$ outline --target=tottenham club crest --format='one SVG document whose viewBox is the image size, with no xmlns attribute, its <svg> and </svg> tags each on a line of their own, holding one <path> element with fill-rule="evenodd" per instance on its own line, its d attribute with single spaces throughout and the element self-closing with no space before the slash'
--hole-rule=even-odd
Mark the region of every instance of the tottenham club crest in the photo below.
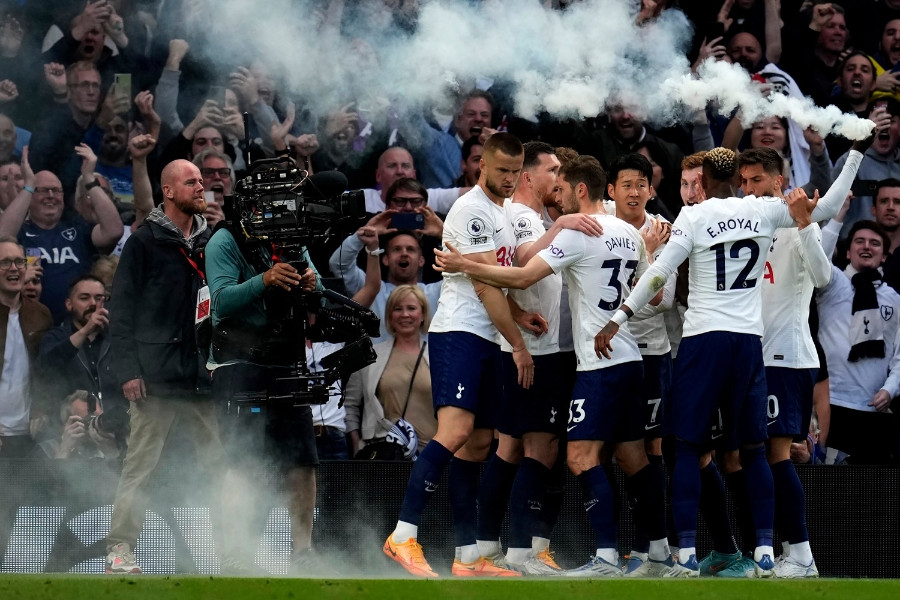
<svg viewBox="0 0 900 600">
<path fill-rule="evenodd" d="M 892 317 L 894 313 L 894 308 L 891 306 L 881 305 L 880 310 L 881 315 L 884 321 L 889 321 Z"/>
<path fill-rule="evenodd" d="M 476 217 L 469 220 L 466 226 L 466 230 L 471 239 L 471 243 L 475 245 L 487 242 L 487 228 L 484 222 L 481 218 Z"/>
<path fill-rule="evenodd" d="M 75 228 L 68 228 L 60 232 L 63 238 L 70 242 L 76 238 L 77 233 Z"/>
</svg>

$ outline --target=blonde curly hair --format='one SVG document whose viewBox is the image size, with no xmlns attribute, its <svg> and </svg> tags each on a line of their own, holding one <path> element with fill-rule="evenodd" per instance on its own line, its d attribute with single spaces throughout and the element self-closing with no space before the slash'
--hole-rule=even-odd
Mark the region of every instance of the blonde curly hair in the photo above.
<svg viewBox="0 0 900 600">
<path fill-rule="evenodd" d="M 737 154 L 728 148 L 718 147 L 707 152 L 703 159 L 704 172 L 710 177 L 718 181 L 729 181 L 733 180 L 737 173 L 738 167 Z"/>
</svg>

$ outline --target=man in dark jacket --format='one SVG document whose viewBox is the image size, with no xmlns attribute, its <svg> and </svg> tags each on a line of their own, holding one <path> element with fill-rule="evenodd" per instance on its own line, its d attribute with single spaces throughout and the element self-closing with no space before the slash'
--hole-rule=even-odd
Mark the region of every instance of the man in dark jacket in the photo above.
<svg viewBox="0 0 900 600">
<path fill-rule="evenodd" d="M 102 412 L 101 418 L 96 421 L 96 426 L 105 432 L 115 435 L 120 445 L 124 446 L 124 436 L 127 431 L 127 406 L 122 397 L 121 387 L 112 370 L 110 362 L 110 345 L 108 331 L 109 313 L 105 305 L 108 298 L 103 282 L 92 274 L 83 274 L 70 283 L 66 305 L 68 316 L 62 323 L 47 333 L 41 343 L 39 354 L 40 368 L 45 375 L 42 379 L 43 396 L 51 402 L 49 414 L 57 414 L 59 405 L 68 395 L 81 389 L 92 395 Z"/>
<path fill-rule="evenodd" d="M 131 429 L 126 457 L 117 492 L 107 544 L 106 573 L 141 573 L 132 551 L 140 532 L 143 516 L 147 507 L 146 488 L 173 431 L 186 432 L 197 448 L 197 457 L 214 477 L 225 467 L 225 457 L 211 399 L 203 390 L 208 387 L 195 334 L 195 316 L 205 291 L 204 277 L 194 254 L 210 237 L 203 214 L 206 207 L 200 170 L 188 161 L 176 159 L 163 169 L 161 180 L 164 199 L 162 209 L 156 207 L 125 244 L 114 280 L 110 312 L 111 363 L 126 399 L 130 401 Z"/>
</svg>

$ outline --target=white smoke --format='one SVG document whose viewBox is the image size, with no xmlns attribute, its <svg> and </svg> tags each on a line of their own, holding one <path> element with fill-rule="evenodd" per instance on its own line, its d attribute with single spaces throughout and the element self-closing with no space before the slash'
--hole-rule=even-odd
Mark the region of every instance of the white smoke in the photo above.
<svg viewBox="0 0 900 600">
<path fill-rule="evenodd" d="M 354 99 L 368 106 L 402 105 L 415 107 L 446 101 L 448 86 L 468 89 L 477 79 L 510 83 L 516 114 L 529 119 L 544 110 L 555 117 L 592 117 L 619 103 L 654 123 L 669 124 L 689 118 L 691 112 L 711 105 L 724 115 L 739 107 L 746 124 L 768 115 L 788 116 L 803 127 L 811 126 L 823 134 L 834 133 L 853 139 L 865 138 L 874 124 L 833 108 L 817 108 L 810 102 L 776 95 L 765 99 L 743 70 L 727 63 L 708 61 L 694 77 L 685 55 L 693 33 L 691 24 L 680 10 L 668 10 L 647 25 L 635 25 L 638 0 L 583 0 L 563 11 L 546 9 L 539 0 L 487 0 L 475 5 L 463 0 L 422 0 L 415 34 L 409 35 L 390 27 L 390 11 L 374 0 L 344 3 L 357 20 L 344 19 L 342 33 L 318 26 L 324 13 L 308 0 L 273 0 L 263 3 L 228 0 L 214 3 L 216 39 L 229 41 L 226 46 L 209 54 L 233 59 L 236 45 L 246 62 L 249 56 L 259 57 L 281 76 L 290 92 L 302 93 L 319 115 Z"/>
<path fill-rule="evenodd" d="M 723 114 L 729 114 L 739 108 L 741 120 L 747 126 L 769 116 L 790 117 L 803 129 L 811 127 L 822 135 L 835 134 L 854 140 L 866 138 L 875 126 L 872 121 L 843 113 L 834 105 L 823 108 L 815 106 L 809 97 L 797 98 L 777 93 L 765 96 L 761 93 L 758 85 L 752 81 L 746 71 L 737 65 L 709 59 L 701 65 L 698 71 L 699 79 L 686 74 L 677 79 L 665 81 L 662 86 L 666 94 L 693 109 L 702 109 L 711 103 Z"/>
</svg>

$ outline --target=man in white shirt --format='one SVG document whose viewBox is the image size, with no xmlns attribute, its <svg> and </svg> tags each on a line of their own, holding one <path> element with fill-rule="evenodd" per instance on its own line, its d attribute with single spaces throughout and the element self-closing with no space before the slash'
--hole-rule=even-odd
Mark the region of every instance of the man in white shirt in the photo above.
<svg viewBox="0 0 900 600">
<path fill-rule="evenodd" d="M 500 335 L 511 342 L 517 370 L 517 382 L 524 387 L 531 387 L 535 366 L 502 290 L 458 275 L 444 275 L 438 308 L 429 330 L 433 398 L 438 421 L 438 429 L 413 466 L 397 526 L 385 542 L 383 551 L 415 576 L 436 577 L 416 540 L 419 520 L 430 493 L 435 490 L 441 474 L 449 463 L 449 489 L 458 554 L 451 571 L 458 576 L 515 576 L 520 575 L 480 556 L 476 543 L 475 501 L 479 472 L 466 467 L 485 458 L 492 439 L 503 392 L 500 376 Z M 453 205 L 444 224 L 443 241 L 461 247 L 472 259 L 489 264 L 511 265 L 515 250 L 515 240 L 512 229 L 506 221 L 502 203 L 513 193 L 521 171 L 524 158 L 521 142 L 509 133 L 492 135 L 485 143 L 479 184 Z M 519 322 L 526 323 L 532 316 L 521 314 Z"/>
<path fill-rule="evenodd" d="M 12 236 L 2 236 L 0 240 L 0 458 L 20 458 L 28 456 L 35 448 L 31 435 L 32 404 L 32 381 L 31 362 L 36 358 L 40 340 L 52 324 L 49 310 L 35 300 L 24 297 L 21 293 L 26 271 L 26 260 L 24 250 Z"/>
<path fill-rule="evenodd" d="M 525 312 L 536 312 L 546 317 L 549 331 L 537 337 L 522 329 L 526 346 L 534 358 L 536 376 L 534 385 L 527 389 L 517 385 L 517 371 L 512 355 L 512 346 L 502 339 L 505 404 L 498 423 L 499 445 L 484 471 L 478 501 L 478 523 L 477 542 L 481 555 L 503 559 L 499 543 L 501 526 L 508 502 L 510 514 L 510 540 L 506 561 L 527 575 L 559 575 L 560 569 L 541 540 L 534 540 L 550 473 L 558 452 L 558 441 L 565 433 L 565 418 L 569 400 L 556 378 L 562 367 L 559 355 L 561 276 L 555 275 L 543 279 L 526 289 L 509 289 L 509 295 Z M 596 222 L 585 215 L 563 215 L 547 230 L 543 223 L 542 212 L 545 204 L 555 198 L 560 163 L 552 146 L 542 142 L 529 142 L 524 145 L 525 154 L 522 175 L 512 199 L 504 204 L 505 221 L 515 234 L 516 249 L 513 264 L 523 267 L 564 228 L 577 228 L 591 235 L 599 235 L 603 231 Z"/>
<path fill-rule="evenodd" d="M 791 442 L 806 438 L 812 412 L 813 392 L 820 361 L 809 328 L 809 301 L 815 288 L 824 288 L 832 277 L 831 263 L 822 248 L 820 228 L 807 214 L 793 213 L 798 226 L 776 230 L 770 246 L 761 283 L 763 303 L 763 354 L 768 392 L 766 411 L 768 432 L 767 455 L 774 481 L 776 522 L 782 523 L 786 547 L 780 563 L 776 564 L 775 575 L 783 578 L 814 577 L 819 574 L 810 550 L 805 514 L 805 496 L 790 457 Z M 742 189 L 746 195 L 782 197 L 784 162 L 779 153 L 769 148 L 747 149 L 739 158 Z M 801 233 L 809 228 L 815 235 Z"/>
<path fill-rule="evenodd" d="M 628 325 L 637 342 L 644 368 L 643 395 L 645 402 L 645 418 L 644 431 L 645 449 L 650 466 L 647 473 L 659 485 L 664 485 L 662 438 L 666 402 L 668 398 L 673 368 L 664 312 L 673 306 L 676 275 L 672 274 L 664 288 L 663 298 L 658 306 L 649 308 L 641 318 Z M 655 192 L 651 184 L 653 167 L 647 158 L 637 152 L 619 156 L 609 167 L 607 193 L 615 203 L 615 216 L 630 224 L 641 233 L 647 245 L 648 259 L 651 263 L 664 249 L 670 224 L 659 216 L 654 217 L 646 211 L 646 205 Z M 652 565 L 648 560 L 649 538 L 639 510 L 635 510 L 636 536 L 624 570 L 626 577 L 641 577 L 650 574 Z M 629 478 L 626 482 L 629 492 L 637 485 Z"/>
</svg>

